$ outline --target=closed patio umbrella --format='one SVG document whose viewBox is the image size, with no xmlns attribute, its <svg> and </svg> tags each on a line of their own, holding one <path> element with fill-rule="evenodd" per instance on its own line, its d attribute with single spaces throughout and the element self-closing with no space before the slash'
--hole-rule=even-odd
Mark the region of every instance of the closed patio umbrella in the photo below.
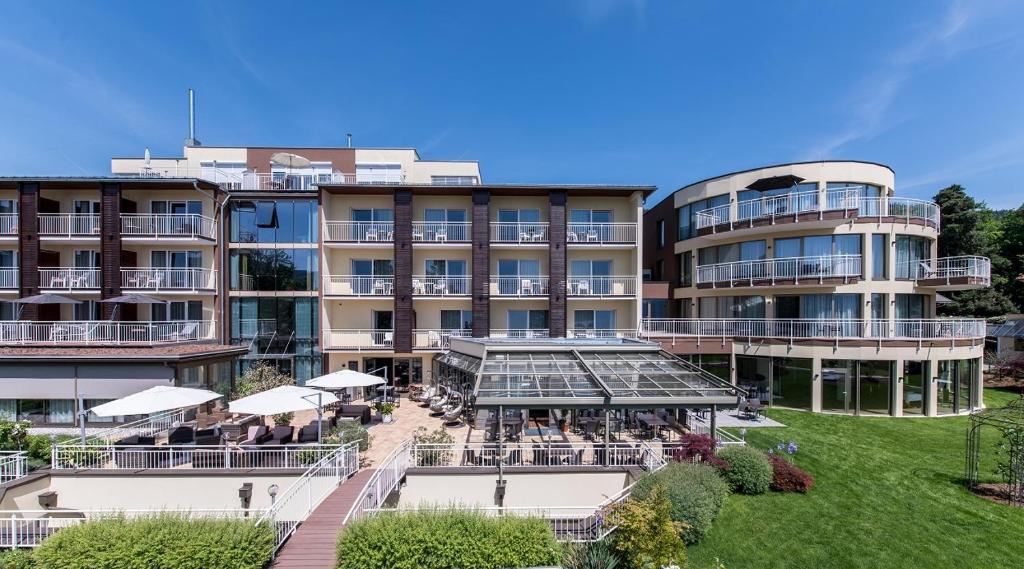
<svg viewBox="0 0 1024 569">
<path fill-rule="evenodd" d="M 318 442 L 322 441 L 322 426 L 323 406 L 329 404 L 336 403 L 340 400 L 331 393 L 316 389 L 291 385 L 277 387 L 236 400 L 229 403 L 229 412 L 258 415 L 272 415 L 309 410 L 316 410 L 318 417 Z"/>
</svg>

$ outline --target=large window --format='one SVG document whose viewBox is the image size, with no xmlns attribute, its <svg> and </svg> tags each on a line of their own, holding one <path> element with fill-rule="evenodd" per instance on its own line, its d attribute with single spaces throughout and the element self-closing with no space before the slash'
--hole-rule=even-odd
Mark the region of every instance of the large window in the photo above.
<svg viewBox="0 0 1024 569">
<path fill-rule="evenodd" d="M 880 186 L 853 182 L 827 182 L 826 187 L 827 195 L 831 206 L 835 207 L 841 199 L 844 203 L 848 203 L 847 198 L 857 196 L 859 203 L 859 216 L 880 215 L 880 207 L 878 199 L 881 195 L 882 190 Z"/>
<path fill-rule="evenodd" d="M 866 414 L 891 414 L 891 390 L 893 361 L 884 361 L 866 360 L 860 362 L 859 387 L 858 396 L 860 412 Z"/>
<path fill-rule="evenodd" d="M 505 223 L 541 223 L 541 214 L 539 209 L 533 208 L 527 209 L 500 209 L 498 212 L 498 222 Z"/>
<path fill-rule="evenodd" d="M 318 290 L 319 282 L 319 262 L 317 249 L 302 248 L 300 249 L 234 249 L 230 251 L 230 267 L 229 282 L 231 290 L 246 291 L 307 291 Z"/>
<path fill-rule="evenodd" d="M 679 255 L 680 260 L 679 277 L 680 275 L 679 286 L 686 287 L 692 286 L 693 278 L 692 279 L 693 267 L 692 251 L 687 251 Z"/>
<path fill-rule="evenodd" d="M 923 319 L 928 317 L 928 296 L 919 294 L 896 294 L 895 314 L 894 315 L 896 320 L 919 319 Z"/>
<path fill-rule="evenodd" d="M 928 361 L 905 360 L 903 371 L 903 397 L 902 406 L 904 415 L 920 415 L 924 413 L 925 389 L 928 378 Z"/>
<path fill-rule="evenodd" d="M 872 272 L 872 279 L 879 280 L 883 280 L 888 278 L 888 235 L 884 234 L 874 234 L 871 236 Z"/>
<path fill-rule="evenodd" d="M 698 251 L 698 265 L 706 265 L 743 261 L 753 261 L 765 259 L 766 255 L 766 242 L 761 240 L 735 243 L 703 248 Z"/>
<path fill-rule="evenodd" d="M 616 327 L 616 310 L 574 310 L 574 328 L 577 330 L 614 330 Z"/>
<path fill-rule="evenodd" d="M 312 200 L 263 200 L 259 201 L 233 201 L 229 204 L 230 226 L 230 241 L 237 243 L 315 243 L 318 239 L 318 205 Z"/>
<path fill-rule="evenodd" d="M 300 383 L 321 374 L 321 357 L 317 339 L 319 334 L 319 303 L 316 297 L 236 297 L 230 299 L 231 343 L 235 345 L 250 345 L 250 352 L 240 360 L 236 372 L 240 373 L 254 361 L 268 360 L 285 373 L 293 374 Z"/>
<path fill-rule="evenodd" d="M 856 391 L 856 384 L 857 362 L 852 360 L 844 360 L 822 359 L 822 410 L 849 413 L 856 411 L 856 401 L 854 395 Z"/>
<path fill-rule="evenodd" d="M 837 294 L 780 295 L 775 298 L 775 317 L 779 319 L 842 319 L 855 320 L 861 318 L 860 301 L 860 295 L 852 293 Z"/>
<path fill-rule="evenodd" d="M 195 321 L 199 321 L 203 320 L 202 307 L 202 302 L 198 300 L 190 300 L 188 301 L 172 301 L 165 304 L 156 304 L 152 305 L 152 319 L 155 321 L 180 321 L 184 320 Z"/>
<path fill-rule="evenodd" d="M 825 235 L 823 236 L 810 236 L 794 238 L 776 239 L 774 243 L 774 258 L 813 257 L 840 255 L 861 255 L 861 244 L 859 235 Z"/>
<path fill-rule="evenodd" d="M 677 209 L 678 220 L 679 224 L 678 236 L 678 240 L 683 240 L 696 237 L 698 228 L 697 223 L 697 217 L 698 213 L 704 210 L 729 204 L 730 198 L 728 194 L 724 194 L 707 199 L 696 201 Z"/>
<path fill-rule="evenodd" d="M 585 288 L 590 294 L 609 294 L 613 291 L 611 279 L 613 265 L 611 260 L 571 260 L 570 265 L 570 281 L 569 286 L 570 294 L 582 294 Z"/>
<path fill-rule="evenodd" d="M 810 410 L 812 393 L 813 379 L 812 366 L 813 360 L 802 358 L 777 358 L 772 358 L 772 394 L 771 401 L 773 405 Z"/>
<path fill-rule="evenodd" d="M 546 331 L 548 327 L 548 310 L 507 310 L 507 322 L 510 335 L 530 337 L 530 331 Z"/>
<path fill-rule="evenodd" d="M 472 314 L 471 310 L 440 310 L 440 324 L 442 329 L 447 330 L 468 330 L 472 329 Z"/>
<path fill-rule="evenodd" d="M 949 414 L 969 411 L 977 406 L 976 380 L 978 372 L 978 360 L 974 359 L 940 361 L 937 382 L 937 410 L 939 414 Z"/>
<path fill-rule="evenodd" d="M 724 296 L 720 297 L 703 297 L 699 299 L 699 318 L 727 318 L 760 319 L 765 317 L 765 305 L 763 296 Z"/>
<path fill-rule="evenodd" d="M 424 210 L 424 221 L 428 222 L 439 223 L 445 222 L 450 223 L 459 223 L 467 221 L 467 213 L 465 209 L 454 209 L 432 208 L 428 208 Z"/>
<path fill-rule="evenodd" d="M 895 240 L 896 258 L 896 278 L 901 279 L 909 279 L 918 278 L 926 274 L 923 265 L 927 266 L 931 257 L 930 253 L 931 241 L 923 237 L 907 235 L 897 235 Z"/>
</svg>

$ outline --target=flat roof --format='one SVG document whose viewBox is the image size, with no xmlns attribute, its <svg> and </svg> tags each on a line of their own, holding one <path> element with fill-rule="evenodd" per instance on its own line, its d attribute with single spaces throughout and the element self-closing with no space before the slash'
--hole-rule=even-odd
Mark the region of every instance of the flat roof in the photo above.
<svg viewBox="0 0 1024 569">
<path fill-rule="evenodd" d="M 151 347 L 110 346 L 106 347 L 90 346 L 0 346 L 0 361 L 54 361 L 58 362 L 77 361 L 135 363 L 143 361 L 170 362 L 174 363 L 199 360 L 216 359 L 238 356 L 248 353 L 249 347 L 205 343 L 178 344 L 158 345 Z"/>
</svg>

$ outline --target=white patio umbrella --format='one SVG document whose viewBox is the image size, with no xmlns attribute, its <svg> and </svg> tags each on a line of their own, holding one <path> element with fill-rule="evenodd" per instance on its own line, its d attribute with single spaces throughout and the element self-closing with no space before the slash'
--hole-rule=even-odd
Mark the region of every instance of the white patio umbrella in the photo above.
<svg viewBox="0 0 1024 569">
<path fill-rule="evenodd" d="M 96 406 L 82 413 L 91 412 L 101 417 L 149 414 L 176 409 L 191 407 L 203 404 L 221 397 L 221 394 L 208 390 L 164 385 L 156 386 L 110 402 Z M 82 424 L 83 430 L 82 436 L 84 445 L 84 420 Z"/>
<path fill-rule="evenodd" d="M 344 369 L 329 374 L 323 375 L 306 382 L 307 386 L 317 387 L 330 390 L 363 387 L 385 384 L 386 380 L 378 376 L 349 369 Z"/>
<path fill-rule="evenodd" d="M 284 152 L 278 152 L 270 155 L 270 160 L 271 164 L 290 168 L 307 168 L 311 166 L 311 161 L 304 157 L 296 154 Z"/>
<path fill-rule="evenodd" d="M 316 389 L 291 385 L 277 387 L 236 400 L 229 403 L 229 412 L 258 415 L 273 415 L 298 411 L 315 410 L 318 416 L 318 442 L 322 441 L 322 428 L 323 406 L 329 404 L 336 403 L 340 400 L 331 393 Z"/>
</svg>

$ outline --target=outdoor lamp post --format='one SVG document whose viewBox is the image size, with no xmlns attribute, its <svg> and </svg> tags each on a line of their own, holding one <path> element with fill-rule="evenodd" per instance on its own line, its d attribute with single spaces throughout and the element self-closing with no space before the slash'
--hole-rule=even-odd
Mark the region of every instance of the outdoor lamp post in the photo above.
<svg viewBox="0 0 1024 569">
<path fill-rule="evenodd" d="M 271 484 L 267 490 L 271 503 L 271 507 L 275 504 L 277 493 L 278 495 L 279 487 L 277 484 Z"/>
</svg>

